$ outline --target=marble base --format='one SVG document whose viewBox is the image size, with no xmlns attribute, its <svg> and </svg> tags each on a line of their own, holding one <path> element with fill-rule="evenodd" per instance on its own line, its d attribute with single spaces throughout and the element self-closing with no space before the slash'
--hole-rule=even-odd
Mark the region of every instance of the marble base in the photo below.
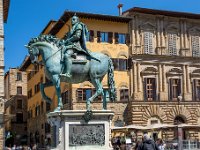
<svg viewBox="0 0 200 150">
<path fill-rule="evenodd" d="M 50 124 L 51 124 L 52 130 L 51 128 L 52 146 L 51 150 L 96 150 L 110 150 L 112 149 L 111 142 L 111 121 L 114 115 L 114 112 L 109 110 L 93 110 L 91 116 L 90 112 L 89 122 L 87 116 L 85 116 L 86 110 L 63 110 L 59 112 L 51 112 L 47 114 L 47 119 Z"/>
</svg>

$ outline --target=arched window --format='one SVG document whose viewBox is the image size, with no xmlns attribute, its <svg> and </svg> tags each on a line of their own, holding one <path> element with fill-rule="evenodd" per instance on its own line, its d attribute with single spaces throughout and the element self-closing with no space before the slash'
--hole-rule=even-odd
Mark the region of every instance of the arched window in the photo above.
<svg viewBox="0 0 200 150">
<path fill-rule="evenodd" d="M 184 123 L 185 123 L 185 119 L 184 118 L 180 116 L 176 116 L 174 120 L 174 125 L 178 125 Z"/>
</svg>

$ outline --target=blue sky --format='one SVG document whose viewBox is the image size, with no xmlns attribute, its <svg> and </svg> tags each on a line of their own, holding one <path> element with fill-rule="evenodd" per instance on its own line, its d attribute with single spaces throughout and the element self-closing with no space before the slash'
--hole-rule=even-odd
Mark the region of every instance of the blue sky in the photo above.
<svg viewBox="0 0 200 150">
<path fill-rule="evenodd" d="M 5 40 L 5 71 L 11 68 L 20 66 L 28 52 L 24 45 L 28 43 L 31 38 L 38 36 L 45 27 L 50 20 L 58 20 L 65 10 L 79 11 L 83 12 L 104 14 L 111 15 L 118 15 L 118 11 L 117 6 L 120 3 L 124 4 L 123 11 L 133 7 L 139 7 L 156 9 L 176 11 L 187 12 L 195 13 L 200 14 L 200 0 L 99 0 L 65 0 L 11 0 L 8 17 L 7 23 L 4 24 Z"/>
</svg>

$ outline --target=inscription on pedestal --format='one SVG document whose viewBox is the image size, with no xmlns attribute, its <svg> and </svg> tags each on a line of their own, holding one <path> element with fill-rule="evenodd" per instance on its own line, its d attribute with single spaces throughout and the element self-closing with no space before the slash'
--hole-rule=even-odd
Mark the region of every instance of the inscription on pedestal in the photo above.
<svg viewBox="0 0 200 150">
<path fill-rule="evenodd" d="M 83 124 L 85 125 L 70 124 L 69 127 L 69 146 L 73 146 L 90 145 L 105 145 L 105 129 L 104 124 Z"/>
</svg>

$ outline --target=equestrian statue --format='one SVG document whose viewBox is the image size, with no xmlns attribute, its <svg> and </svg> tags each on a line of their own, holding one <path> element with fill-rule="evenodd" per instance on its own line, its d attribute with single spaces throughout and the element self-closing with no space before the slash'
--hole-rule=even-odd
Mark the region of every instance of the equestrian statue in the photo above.
<svg viewBox="0 0 200 150">
<path fill-rule="evenodd" d="M 43 98 L 49 103 L 53 101 L 44 93 L 44 88 L 51 86 L 55 86 L 58 103 L 57 108 L 53 111 L 60 111 L 63 107 L 61 95 L 60 82 L 75 83 L 81 83 L 85 81 L 91 82 L 96 89 L 96 93 L 86 100 L 86 109 L 90 112 L 90 103 L 98 96 L 102 95 L 103 99 L 103 109 L 106 109 L 107 104 L 106 100 L 106 96 L 103 91 L 102 81 L 105 75 L 108 74 L 108 83 L 110 96 L 110 100 L 113 101 L 116 99 L 116 92 L 114 78 L 114 69 L 112 61 L 108 56 L 102 53 L 92 52 L 86 48 L 86 39 L 88 31 L 86 26 L 84 23 L 80 22 L 78 16 L 74 15 L 71 20 L 72 28 L 65 36 L 63 39 L 59 39 L 54 36 L 50 35 L 41 35 L 35 38 L 31 39 L 27 46 L 31 61 L 33 63 L 38 63 L 38 56 L 41 55 L 42 59 L 42 63 L 44 66 L 45 75 L 50 81 L 46 83 L 41 83 L 40 87 Z"/>
</svg>

